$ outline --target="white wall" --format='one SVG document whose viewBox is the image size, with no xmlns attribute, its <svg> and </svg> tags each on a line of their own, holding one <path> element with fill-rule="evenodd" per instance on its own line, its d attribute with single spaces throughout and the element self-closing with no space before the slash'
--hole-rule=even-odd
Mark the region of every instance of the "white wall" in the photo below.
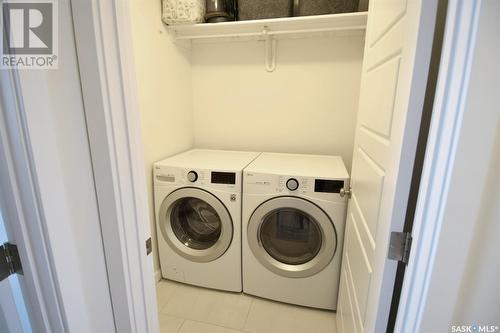
<svg viewBox="0 0 500 333">
<path fill-rule="evenodd" d="M 476 223 L 472 243 L 460 289 L 458 301 L 455 308 L 453 323 L 462 324 L 476 323 L 486 325 L 500 325 L 500 267 L 498 255 L 500 251 L 500 134 L 500 125 L 497 121 L 495 141 L 491 147 L 492 159 L 489 164 L 485 185 L 480 193 L 481 203 L 475 222 Z M 500 104 L 497 103 L 497 110 L 500 110 Z"/>
<path fill-rule="evenodd" d="M 498 256 L 500 252 L 500 100 L 500 68 L 497 63 L 500 58 L 500 45 L 498 37 L 500 30 L 500 2 L 496 0 L 483 0 L 474 64 L 472 69 L 471 82 L 468 99 L 468 108 L 469 114 L 464 119 L 474 131 L 470 136 L 469 150 L 479 149 L 487 156 L 484 164 L 479 167 L 480 172 L 485 172 L 485 177 L 481 187 L 476 187 L 473 182 L 471 195 L 477 195 L 480 199 L 479 209 L 472 220 L 475 224 L 472 242 L 460 288 L 459 297 L 456 304 L 453 322 L 464 324 L 495 325 L 500 326 L 500 266 Z M 475 176 L 475 163 L 469 163 L 466 171 Z"/>
<path fill-rule="evenodd" d="M 306 39 L 278 40 L 277 67 L 275 72 L 269 73 L 264 70 L 264 42 L 199 43 L 193 44 L 192 59 L 193 96 L 194 102 L 194 128 L 195 146 L 205 148 L 341 155 L 350 171 L 356 117 L 357 113 L 364 38 L 359 36 L 322 37 Z"/>
<path fill-rule="evenodd" d="M 159 268 L 154 217 L 152 177 L 152 163 L 174 154 L 191 148 L 193 143 L 193 133 L 190 52 L 174 45 L 171 41 L 161 20 L 161 4 L 160 0 L 149 1 L 131 0 L 130 12 L 132 23 L 135 62 L 140 113 L 141 113 L 142 131 L 148 185 L 148 189 L 153 245 L 153 253 L 156 272 Z"/>
</svg>

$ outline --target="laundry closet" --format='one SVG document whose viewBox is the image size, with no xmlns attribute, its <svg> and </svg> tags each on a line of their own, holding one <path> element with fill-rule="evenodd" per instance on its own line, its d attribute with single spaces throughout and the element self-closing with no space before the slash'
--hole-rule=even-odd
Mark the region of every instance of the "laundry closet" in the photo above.
<svg viewBox="0 0 500 333">
<path fill-rule="evenodd" d="M 380 324 L 371 317 L 368 325 L 365 318 L 374 298 L 370 286 L 374 266 L 383 261 L 375 246 L 382 232 L 387 234 L 391 223 L 377 229 L 377 221 L 386 208 L 381 198 L 383 191 L 395 185 L 388 171 L 398 170 L 400 151 L 392 158 L 392 136 L 396 137 L 396 148 L 400 148 L 407 134 L 416 139 L 418 133 L 419 113 L 411 120 L 418 126 L 407 133 L 406 111 L 400 116 L 392 112 L 393 108 L 408 109 L 402 105 L 410 99 L 403 86 L 403 96 L 397 96 L 401 79 L 407 79 L 409 86 L 422 75 L 417 91 L 424 91 L 426 73 L 411 76 L 415 50 L 404 45 L 405 38 L 415 42 L 418 29 L 409 29 L 413 20 L 420 22 L 420 13 L 410 15 L 405 3 L 386 3 L 374 0 L 374 5 L 360 1 L 360 12 L 321 16 L 206 24 L 211 27 L 165 25 L 163 21 L 161 1 L 130 1 L 130 14 L 139 106 L 148 183 L 155 277 L 159 281 L 161 277 L 156 232 L 152 169 L 155 162 L 193 148 L 207 149 L 340 156 L 349 174 L 357 173 L 359 192 L 350 203 L 346 227 L 353 240 L 347 245 L 351 259 L 345 265 L 340 288 L 343 323 L 326 320 L 332 331 L 339 327 L 345 332 L 369 330 Z M 292 312 L 276 313 L 286 318 L 297 315 L 313 328 L 318 318 L 335 318 L 334 312 L 314 310 L 302 318 L 294 307 Z M 179 293 L 188 298 L 206 291 L 158 286 L 159 307 L 167 305 L 160 298 Z M 174 313 L 160 318 L 161 330 L 176 332 L 184 323 Z M 370 35 L 366 35 L 366 22 L 373 9 L 378 18 L 372 23 Z M 430 55 L 430 42 L 425 42 L 422 68 L 426 68 Z M 258 332 L 259 327 L 229 326 L 233 329 Z M 377 293 L 386 279 L 376 275 Z M 412 168 L 408 168 L 401 177 L 410 178 Z M 291 329 L 276 323 L 277 331 Z M 273 312 L 273 304 L 259 310 Z M 363 83 L 365 90 L 361 90 L 363 70 L 367 73 Z M 362 65 L 367 48 L 370 58 Z M 390 301 L 392 290 L 386 296 L 385 304 Z M 234 304 L 234 308 L 245 307 L 242 302 Z M 239 317 L 239 313 L 228 313 L 224 315 Z M 353 170 L 353 158 L 358 161 Z M 413 35 L 404 35 L 408 29 Z M 216 306 L 217 301 L 206 306 Z"/>
</svg>

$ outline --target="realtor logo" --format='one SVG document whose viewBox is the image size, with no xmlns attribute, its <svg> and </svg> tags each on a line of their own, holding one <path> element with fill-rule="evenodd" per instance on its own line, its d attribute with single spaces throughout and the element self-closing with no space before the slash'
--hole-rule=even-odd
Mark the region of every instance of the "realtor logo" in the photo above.
<svg viewBox="0 0 500 333">
<path fill-rule="evenodd" d="M 1 49 L 2 51 L 1 68 L 45 69 L 57 69 L 57 3 L 53 0 L 38 0 L 32 1 L 6 0 L 2 2 L 2 42 Z"/>
</svg>

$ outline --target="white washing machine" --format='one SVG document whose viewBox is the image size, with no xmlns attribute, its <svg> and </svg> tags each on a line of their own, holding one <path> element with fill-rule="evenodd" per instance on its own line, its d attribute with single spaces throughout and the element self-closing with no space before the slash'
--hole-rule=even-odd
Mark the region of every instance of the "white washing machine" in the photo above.
<svg viewBox="0 0 500 333">
<path fill-rule="evenodd" d="M 158 245 L 162 277 L 168 279 L 199 286 L 230 291 L 242 292 L 241 265 L 241 216 L 242 170 L 259 155 L 259 153 L 194 149 L 161 161 L 154 164 L 154 189 Z"/>
<path fill-rule="evenodd" d="M 250 294 L 288 303 L 311 307 L 335 310 L 337 301 L 347 201 L 338 194 L 343 187 L 348 188 L 349 176 L 341 157 L 331 156 L 263 153 L 244 170 L 243 197 L 242 255 L 243 263 L 243 292 Z"/>
</svg>

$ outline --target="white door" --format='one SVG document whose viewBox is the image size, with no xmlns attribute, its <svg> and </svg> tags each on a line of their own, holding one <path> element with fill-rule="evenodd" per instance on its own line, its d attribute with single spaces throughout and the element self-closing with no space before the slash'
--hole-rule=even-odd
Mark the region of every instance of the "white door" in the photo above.
<svg viewBox="0 0 500 333">
<path fill-rule="evenodd" d="M 352 197 L 349 202 L 338 305 L 337 327 L 339 332 L 385 332 L 388 318 L 397 263 L 386 259 L 391 231 L 401 231 L 403 227 L 423 103 L 432 44 L 437 1 L 421 0 L 370 0 L 362 75 L 359 108 L 351 174 Z"/>
<path fill-rule="evenodd" d="M 14 274 L 0 281 L 0 332 L 11 333 L 27 333 L 32 332 L 31 326 L 26 307 L 23 294 L 21 289 L 22 283 L 21 277 L 15 274 Z M 2 216 L 1 211 L 0 212 L 0 245 L 9 241 Z"/>
</svg>

